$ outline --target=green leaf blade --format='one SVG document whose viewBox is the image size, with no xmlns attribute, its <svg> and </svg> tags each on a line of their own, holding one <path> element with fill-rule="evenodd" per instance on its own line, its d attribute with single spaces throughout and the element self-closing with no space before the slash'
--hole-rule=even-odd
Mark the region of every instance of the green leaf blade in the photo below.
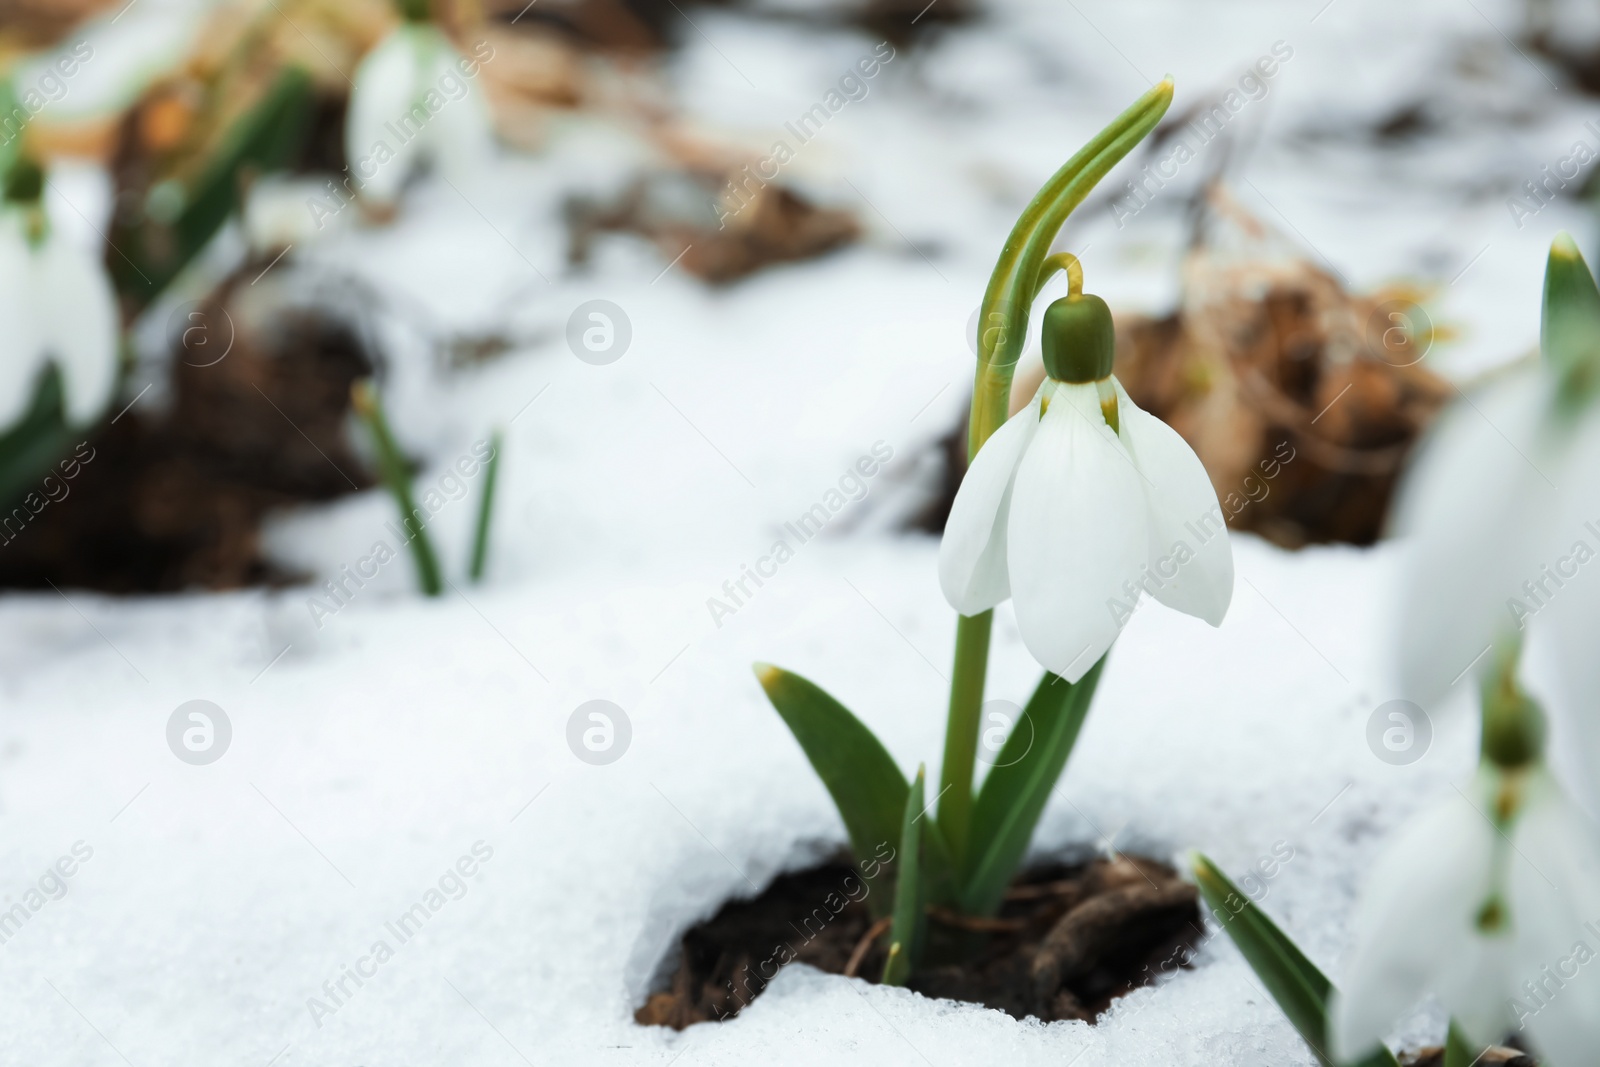
<svg viewBox="0 0 1600 1067">
<path fill-rule="evenodd" d="M 869 728 L 828 693 L 801 676 L 770 665 L 758 664 L 754 670 L 771 703 L 789 728 L 831 796 L 844 823 L 858 862 L 883 861 L 882 846 L 899 851 L 901 827 L 909 786 L 891 756 Z"/>
<path fill-rule="evenodd" d="M 110 238 L 115 253 L 106 260 L 117 289 L 134 311 L 150 306 L 206 246 L 240 205 L 242 178 L 280 170 L 289 164 L 309 133 L 314 105 L 314 86 L 308 70 L 294 64 L 284 68 L 259 102 L 230 128 L 200 175 L 189 185 L 181 213 L 161 236 L 147 231 L 147 222 L 116 226 Z"/>
<path fill-rule="evenodd" d="M 1191 864 L 1196 883 L 1214 917 L 1228 915 L 1221 924 L 1282 1011 L 1325 1067 L 1337 1067 L 1329 1055 L 1328 1018 L 1334 987 L 1320 969 L 1305 956 L 1298 946 L 1205 855 L 1194 853 Z M 1351 1067 L 1398 1067 L 1398 1062 L 1387 1048 L 1383 1046 Z"/>
<path fill-rule="evenodd" d="M 1561 404 L 1567 410 L 1577 410 L 1600 392 L 1600 289 L 1576 244 L 1569 235 L 1562 233 L 1555 238 L 1550 249 L 1544 283 L 1541 320 L 1541 352 L 1561 383 Z"/>
<path fill-rule="evenodd" d="M 1005 742 L 975 801 L 972 820 L 972 857 L 965 880 L 962 905 L 967 914 L 983 916 L 994 914 L 1026 852 L 1050 794 L 1070 757 L 1098 684 L 1105 661 L 1103 656 L 1076 685 L 1047 672 Z"/>
<path fill-rule="evenodd" d="M 900 845 L 896 861 L 896 882 L 890 934 L 890 953 L 883 972 L 882 985 L 904 985 L 919 958 L 924 924 L 922 878 L 922 830 L 925 790 L 925 769 L 920 767 L 916 778 L 908 791 L 901 824 Z"/>
</svg>

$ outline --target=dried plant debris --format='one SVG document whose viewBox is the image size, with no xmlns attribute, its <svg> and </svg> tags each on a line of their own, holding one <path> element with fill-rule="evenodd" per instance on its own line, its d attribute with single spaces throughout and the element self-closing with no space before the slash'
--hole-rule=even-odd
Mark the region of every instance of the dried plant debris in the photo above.
<svg viewBox="0 0 1600 1067">
<path fill-rule="evenodd" d="M 60 40 L 85 18 L 111 8 L 114 0 L 0 0 L 0 56 L 11 48 L 28 49 L 42 48 Z"/>
<path fill-rule="evenodd" d="M 604 204 L 580 200 L 569 203 L 567 213 L 570 233 L 569 262 L 578 267 L 588 262 L 595 237 L 608 233 L 633 233 L 655 243 L 663 260 L 707 281 L 719 283 L 737 280 L 770 265 L 807 259 L 830 252 L 856 240 L 862 231 L 854 215 L 845 211 L 814 206 L 798 194 L 775 183 L 749 183 L 737 197 L 726 195 L 739 171 L 722 182 L 704 172 L 674 172 L 641 177 L 632 182 L 616 202 Z"/>
<path fill-rule="evenodd" d="M 298 503 L 324 501 L 368 487 L 372 482 L 346 440 L 345 428 L 351 383 L 373 373 L 367 347 L 351 324 L 310 308 L 280 309 L 263 328 L 248 327 L 249 317 L 229 311 L 235 286 L 230 284 L 174 327 L 173 404 L 161 413 L 146 399 L 95 430 L 50 485 L 0 515 L 0 587 L 44 588 L 48 583 L 120 593 L 176 591 L 196 587 L 219 589 L 290 580 L 272 567 L 259 550 L 260 523 L 269 510 Z M 235 277 L 240 286 L 255 274 L 248 270 Z M 207 331 L 203 344 L 192 329 Z"/>
<path fill-rule="evenodd" d="M 1475 1063 L 1475 1067 L 1538 1067 L 1538 1061 L 1524 1051 L 1509 1047 L 1494 1047 L 1485 1051 Z M 1443 1067 L 1445 1050 L 1442 1046 L 1422 1048 L 1411 1054 L 1403 1054 L 1399 1057 L 1403 1067 Z"/>
<path fill-rule="evenodd" d="M 1207 195 L 1203 235 L 1184 260 L 1180 306 L 1165 316 L 1119 315 L 1115 372 L 1135 402 L 1176 428 L 1205 464 L 1229 528 L 1253 531 L 1285 548 L 1332 542 L 1370 544 L 1382 534 L 1398 475 L 1419 436 L 1455 391 L 1424 364 L 1434 340 L 1441 335 L 1420 307 L 1421 294 L 1404 288 L 1357 295 L 1214 188 Z M 923 529 L 941 530 L 955 491 L 949 479 L 916 522 Z M 1032 396 L 1044 371 L 1019 372 L 1013 396 L 1014 410 Z M 959 461 L 963 434 L 940 447 Z"/>
<path fill-rule="evenodd" d="M 1419 306 L 1419 293 L 1397 290 L 1352 294 L 1335 276 L 1295 251 L 1220 193 L 1212 191 L 1209 233 L 1184 261 L 1182 305 L 1164 317 L 1127 316 L 1120 325 L 1116 372 L 1136 403 L 1176 427 L 1205 463 L 1230 526 L 1254 531 L 1287 548 L 1315 542 L 1371 543 L 1381 535 L 1398 474 L 1418 437 L 1454 392 L 1451 386 L 1423 364 L 1437 333 Z"/>
<path fill-rule="evenodd" d="M 1130 856 L 1073 866 L 1059 866 L 1029 871 L 1014 885 L 996 919 L 969 919 L 935 908 L 929 910 L 930 964 L 912 974 L 908 987 L 925 995 L 980 1003 L 1020 1018 L 1094 1020 L 1115 998 L 1187 963 L 1189 950 L 1202 933 L 1196 890 L 1164 865 Z M 874 918 L 868 886 L 853 867 L 841 862 L 782 876 L 757 898 L 731 903 L 684 935 L 679 962 L 665 989 L 653 993 L 634 1016 L 640 1024 L 684 1028 L 695 1023 L 731 1018 L 762 992 L 784 963 L 799 961 L 832 973 L 878 981 L 887 955 L 888 922 Z"/>
</svg>

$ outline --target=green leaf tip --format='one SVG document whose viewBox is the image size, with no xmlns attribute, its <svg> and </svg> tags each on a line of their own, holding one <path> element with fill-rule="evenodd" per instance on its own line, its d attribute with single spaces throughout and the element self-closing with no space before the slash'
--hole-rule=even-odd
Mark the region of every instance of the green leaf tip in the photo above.
<svg viewBox="0 0 1600 1067">
<path fill-rule="evenodd" d="M 1578 246 L 1569 234 L 1563 232 L 1556 236 L 1550 247 L 1544 281 L 1541 317 L 1541 352 L 1559 382 L 1558 409 L 1568 414 L 1581 410 L 1600 393 L 1600 290 Z"/>
<path fill-rule="evenodd" d="M 753 665 L 753 670 L 760 685 L 770 695 L 777 684 L 781 681 L 783 673 L 781 669 L 768 663 L 758 662 Z"/>
</svg>

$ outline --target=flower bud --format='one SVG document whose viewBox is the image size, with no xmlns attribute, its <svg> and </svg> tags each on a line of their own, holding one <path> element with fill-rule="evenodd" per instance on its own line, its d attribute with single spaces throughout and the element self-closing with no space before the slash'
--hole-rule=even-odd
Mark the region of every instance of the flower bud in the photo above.
<svg viewBox="0 0 1600 1067">
<path fill-rule="evenodd" d="M 1103 300 L 1095 295 L 1079 294 L 1057 299 L 1048 306 L 1044 314 L 1042 329 L 1043 360 L 1049 378 L 1070 383 L 1090 383 L 1105 379 L 1112 374 L 1115 350 L 1115 337 L 1111 313 Z"/>
<path fill-rule="evenodd" d="M 1518 686 L 1515 671 L 1518 651 L 1514 648 L 1500 650 L 1498 666 L 1485 682 L 1482 691 L 1482 721 L 1481 754 L 1484 759 L 1504 770 L 1517 770 L 1542 759 L 1545 745 L 1545 716 L 1539 705 Z"/>
</svg>

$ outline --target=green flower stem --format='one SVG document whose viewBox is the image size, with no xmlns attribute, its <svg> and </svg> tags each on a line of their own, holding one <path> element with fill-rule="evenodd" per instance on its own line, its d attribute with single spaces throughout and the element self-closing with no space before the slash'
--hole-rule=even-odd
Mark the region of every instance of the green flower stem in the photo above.
<svg viewBox="0 0 1600 1067">
<path fill-rule="evenodd" d="M 941 775 L 938 821 L 957 871 L 965 869 L 972 809 L 975 760 L 992 627 L 993 611 L 958 618 L 955 655 Z"/>
<path fill-rule="evenodd" d="M 1067 218 L 1111 168 L 1153 130 L 1172 102 L 1173 86 L 1169 78 L 1157 84 L 1063 165 L 1022 213 L 1004 245 L 983 299 L 978 326 L 978 359 L 969 424 L 969 461 L 1009 416 L 1011 382 L 1026 337 L 1030 304 L 1044 284 L 1057 270 L 1066 270 L 1073 291 L 1082 292 L 1082 269 L 1074 256 L 1050 253 L 1050 247 Z M 937 819 L 958 870 L 967 856 L 974 784 L 973 780 L 992 624 L 992 611 L 959 619 Z"/>
<path fill-rule="evenodd" d="M 485 480 L 478 514 L 469 574 L 470 580 L 475 583 L 481 579 L 485 569 L 488 552 L 489 533 L 491 524 L 502 441 L 502 434 L 497 430 L 491 437 L 491 453 L 485 473 Z"/>
<path fill-rule="evenodd" d="M 430 0 L 394 0 L 397 12 L 407 21 L 417 23 L 430 21 L 431 13 L 431 7 Z"/>
<path fill-rule="evenodd" d="M 352 386 L 352 406 L 372 434 L 382 478 L 396 501 L 412 553 L 420 586 L 425 596 L 436 597 L 442 595 L 443 583 L 437 558 L 414 501 L 410 473 L 391 432 L 375 389 L 369 381 L 359 381 Z"/>
</svg>

